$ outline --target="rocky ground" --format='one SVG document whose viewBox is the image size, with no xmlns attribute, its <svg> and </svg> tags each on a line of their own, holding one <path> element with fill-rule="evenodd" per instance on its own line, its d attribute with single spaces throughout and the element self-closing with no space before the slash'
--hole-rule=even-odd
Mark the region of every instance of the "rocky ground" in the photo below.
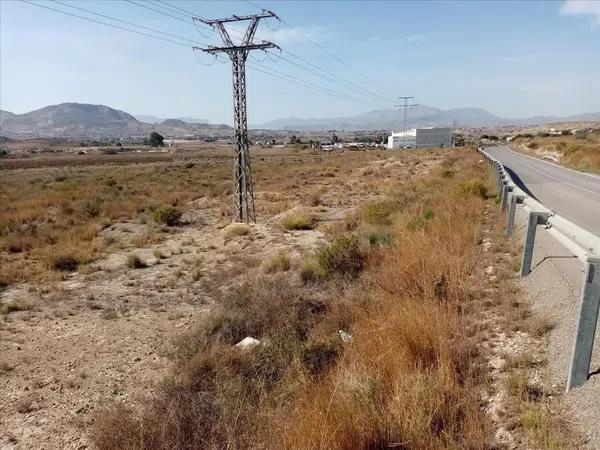
<svg viewBox="0 0 600 450">
<path fill-rule="evenodd" d="M 260 271 L 263 262 L 284 247 L 292 254 L 292 264 L 326 238 L 327 227 L 343 218 L 361 203 L 374 196 L 373 189 L 329 190 L 325 181 L 322 198 L 317 206 L 303 207 L 315 215 L 319 221 L 316 229 L 303 231 L 287 231 L 280 226 L 280 218 L 290 210 L 262 218 L 244 234 L 233 232 L 224 226 L 215 202 L 203 197 L 187 205 L 184 224 L 174 228 L 158 242 L 150 242 L 139 248 L 118 244 L 146 234 L 148 225 L 134 221 L 113 224 L 102 232 L 112 250 L 100 259 L 58 282 L 26 282 L 12 285 L 0 292 L 0 304 L 20 306 L 0 317 L 0 448 L 87 448 L 86 428 L 94 417 L 94 412 L 116 401 L 130 400 L 150 395 L 169 365 L 168 355 L 172 341 L 199 318 L 212 304 L 216 293 L 255 271 Z M 364 166 L 351 168 L 348 179 L 355 185 L 376 183 L 381 187 L 386 180 L 396 183 L 413 175 L 426 172 L 438 162 L 435 157 L 398 155 L 366 162 Z M 127 260 L 134 254 L 139 257 L 142 267 L 131 267 Z M 267 202 L 271 193 L 257 192 L 257 202 Z M 296 201 L 291 204 L 292 209 L 300 207 Z"/>
</svg>

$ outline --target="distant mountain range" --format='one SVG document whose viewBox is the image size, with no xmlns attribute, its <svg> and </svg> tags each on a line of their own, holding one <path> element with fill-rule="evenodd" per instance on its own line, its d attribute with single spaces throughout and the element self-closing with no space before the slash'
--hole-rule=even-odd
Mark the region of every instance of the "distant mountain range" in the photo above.
<svg viewBox="0 0 600 450">
<path fill-rule="evenodd" d="M 152 116 L 134 116 L 107 106 L 75 103 L 64 103 L 50 106 L 24 114 L 16 114 L 0 110 L 0 136 L 19 139 L 28 138 L 59 138 L 82 139 L 119 138 L 137 138 L 146 137 L 152 131 L 158 132 L 169 138 L 193 138 L 231 136 L 233 131 L 229 125 L 209 124 L 205 122 L 193 123 L 181 118 L 171 119 L 162 119 Z M 594 113 L 563 117 L 537 117 L 525 119 L 503 119 L 481 108 L 462 108 L 445 110 L 421 105 L 417 105 L 409 110 L 406 123 L 410 127 L 433 126 L 451 126 L 453 121 L 457 121 L 459 127 L 474 126 L 503 126 L 508 125 L 525 126 L 561 122 L 600 121 L 600 113 Z M 338 118 L 306 119 L 295 118 L 274 120 L 253 128 L 267 130 L 307 130 L 311 131 L 326 130 L 398 130 L 402 126 L 403 114 L 398 110 L 376 110 L 358 115 Z M 150 123 L 154 118 L 158 121 Z"/>
<path fill-rule="evenodd" d="M 226 135 L 232 135 L 232 128 L 227 125 L 217 125 L 205 123 L 194 124 L 186 122 L 180 119 L 168 119 L 156 124 L 145 123 L 125 112 L 113 109 L 107 106 L 75 103 L 61 103 L 63 104 L 49 106 L 24 114 L 14 114 L 10 112 L 0 110 L 0 135 L 12 138 L 60 138 L 83 139 L 118 138 L 136 138 L 147 137 L 150 132 L 155 131 L 171 138 L 198 137 Z"/>
<path fill-rule="evenodd" d="M 482 108 L 460 108 L 445 110 L 423 105 L 418 105 L 409 109 L 407 115 L 407 127 L 440 126 L 452 126 L 453 121 L 458 122 L 458 127 L 505 126 L 513 125 L 518 126 L 538 125 L 561 122 L 600 121 L 600 112 L 563 117 L 544 116 L 522 119 L 505 119 L 497 116 Z M 376 110 L 357 115 L 336 118 L 302 119 L 298 118 L 280 119 L 267 122 L 256 128 L 274 130 L 345 130 L 349 131 L 364 130 L 399 130 L 403 125 L 403 114 L 401 110 L 387 109 L 389 110 Z"/>
<path fill-rule="evenodd" d="M 156 124 L 164 122 L 166 120 L 170 120 L 167 118 L 162 118 L 150 115 L 135 115 L 134 117 L 139 121 L 151 124 Z M 209 122 L 208 120 L 189 117 L 176 117 L 175 120 L 179 120 L 186 123 L 191 124 L 205 124 Z"/>
</svg>

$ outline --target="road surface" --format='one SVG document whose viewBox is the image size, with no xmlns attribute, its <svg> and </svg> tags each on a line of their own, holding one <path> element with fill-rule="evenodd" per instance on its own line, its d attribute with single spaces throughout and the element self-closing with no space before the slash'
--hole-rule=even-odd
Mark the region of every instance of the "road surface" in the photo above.
<svg viewBox="0 0 600 450">
<path fill-rule="evenodd" d="M 500 161 L 509 172 L 514 182 L 551 210 L 580 226 L 595 234 L 600 236 L 600 176 L 576 171 L 510 150 L 507 146 L 487 147 L 485 151 L 493 157 Z"/>
</svg>

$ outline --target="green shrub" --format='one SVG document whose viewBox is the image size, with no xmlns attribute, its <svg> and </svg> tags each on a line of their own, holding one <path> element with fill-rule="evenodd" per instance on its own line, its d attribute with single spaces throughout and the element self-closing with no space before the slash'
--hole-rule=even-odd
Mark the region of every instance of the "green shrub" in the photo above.
<svg viewBox="0 0 600 450">
<path fill-rule="evenodd" d="M 468 194 L 480 197 L 485 199 L 487 195 L 487 188 L 482 181 L 476 178 L 472 178 L 472 179 L 465 181 L 460 182 L 457 187 L 459 191 L 464 194 Z"/>
<path fill-rule="evenodd" d="M 425 226 L 425 220 L 420 216 L 415 216 L 417 217 L 413 217 L 407 222 L 406 227 L 409 231 L 417 231 L 423 229 Z"/>
<path fill-rule="evenodd" d="M 168 226 L 174 226 L 180 223 L 181 218 L 183 214 L 182 210 L 176 207 L 168 205 L 162 205 L 153 212 L 153 218 L 156 222 L 160 224 L 164 224 Z"/>
<path fill-rule="evenodd" d="M 317 258 L 320 266 L 323 272 L 328 275 L 335 273 L 347 277 L 355 277 L 364 269 L 366 260 L 366 255 L 360 247 L 360 243 L 357 237 L 352 235 L 346 236 L 343 235 L 338 237 L 331 243 L 321 248 L 317 252 Z"/>
<path fill-rule="evenodd" d="M 282 219 L 281 223 L 284 228 L 288 230 L 309 230 L 315 228 L 315 221 L 313 217 L 304 211 L 296 211 L 289 214 Z"/>
<path fill-rule="evenodd" d="M 392 234 L 388 231 L 376 229 L 377 230 L 372 230 L 367 233 L 367 239 L 370 245 L 374 246 L 389 247 L 393 245 L 394 240 Z"/>
<path fill-rule="evenodd" d="M 431 220 L 435 217 L 435 213 L 433 209 L 431 207 L 427 207 L 423 210 L 422 215 L 423 219 L 427 220 Z"/>
</svg>

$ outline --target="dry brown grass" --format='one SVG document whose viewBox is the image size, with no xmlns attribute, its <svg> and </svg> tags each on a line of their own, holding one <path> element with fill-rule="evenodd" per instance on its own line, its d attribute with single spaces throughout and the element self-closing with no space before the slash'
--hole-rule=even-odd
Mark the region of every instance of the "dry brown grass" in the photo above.
<svg viewBox="0 0 600 450">
<path fill-rule="evenodd" d="M 529 153 L 549 151 L 557 152 L 561 155 L 560 160 L 561 163 L 578 170 L 600 173 L 600 127 L 592 131 L 576 133 L 575 135 L 556 136 L 525 138 L 518 138 L 515 142 L 522 145 Z"/>
<path fill-rule="evenodd" d="M 65 275 L 60 267 L 71 270 L 95 260 L 110 251 L 111 243 L 102 237 L 102 230 L 118 222 L 135 222 L 148 225 L 146 231 L 133 237 L 126 245 L 136 247 L 143 247 L 160 241 L 163 237 L 157 228 L 152 226 L 153 217 L 162 223 L 169 219 L 171 224 L 177 223 L 188 202 L 203 197 L 226 206 L 221 209 L 222 220 L 229 220 L 231 185 L 231 150 L 201 148 L 182 155 L 194 161 L 185 165 L 176 154 L 120 155 L 63 155 L 7 161 L 1 166 L 0 206 L 0 287 L 21 281 L 42 281 L 59 279 Z M 348 152 L 342 155 L 276 150 L 252 149 L 256 157 L 253 162 L 257 212 L 259 218 L 279 214 L 307 200 L 311 204 L 322 201 L 325 191 L 321 185 L 323 180 L 337 187 L 352 179 L 352 171 L 379 157 L 375 152 Z M 73 264 L 54 264 L 54 254 L 73 258 Z"/>
<path fill-rule="evenodd" d="M 405 187 L 409 202 L 389 201 L 398 206 L 386 215 L 367 213 L 367 217 L 376 217 L 379 232 L 393 235 L 393 246 L 374 245 L 369 237 L 375 224 L 357 222 L 353 237 L 341 235 L 310 259 L 324 275 L 300 285 L 291 274 L 281 273 L 250 281 L 238 289 L 231 289 L 196 329 L 182 339 L 175 353 L 176 367 L 160 388 L 156 397 L 138 412 L 120 406 L 99 417 L 91 437 L 100 449 L 125 448 L 252 448 L 345 449 L 394 447 L 416 449 L 481 449 L 489 447 L 487 424 L 479 407 L 478 390 L 482 378 L 474 344 L 464 331 L 471 318 L 465 311 L 470 298 L 469 275 L 475 261 L 483 199 L 478 193 L 455 188 L 457 182 L 484 176 L 483 169 L 477 167 L 477 155 L 464 152 L 448 165 L 456 169 L 455 177 L 444 177 L 441 170 Z M 261 340 L 262 344 L 249 351 L 239 351 L 231 346 L 248 335 Z M 410 218 L 419 216 L 425 224 L 416 230 L 405 227 Z M 353 334 L 350 343 L 340 339 L 338 329 Z M 333 168 L 331 178 L 337 178 L 342 170 Z M 394 216 L 395 221 L 379 220 Z"/>
</svg>

